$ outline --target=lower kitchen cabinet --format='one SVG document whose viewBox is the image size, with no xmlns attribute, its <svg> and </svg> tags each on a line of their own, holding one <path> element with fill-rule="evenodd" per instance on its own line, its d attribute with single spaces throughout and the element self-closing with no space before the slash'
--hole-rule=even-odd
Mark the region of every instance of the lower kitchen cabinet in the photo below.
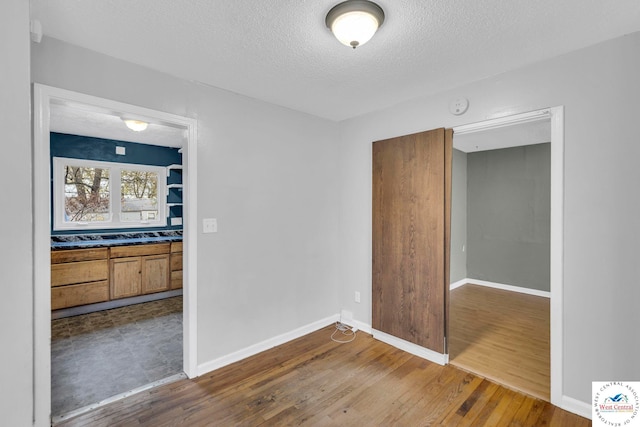
<svg viewBox="0 0 640 427">
<path fill-rule="evenodd" d="M 115 299 L 170 290 L 170 243 L 161 244 L 115 247 L 111 249 L 111 269 L 110 273 L 111 291 L 111 299 Z"/>
<path fill-rule="evenodd" d="M 117 258 L 111 260 L 111 299 L 116 299 L 169 290 L 169 254 L 154 255 L 135 257 Z"/>
<path fill-rule="evenodd" d="M 171 256 L 170 260 L 171 280 L 171 289 L 179 289 L 183 287 L 183 242 L 171 242 Z"/>
<path fill-rule="evenodd" d="M 51 260 L 51 309 L 55 310 L 165 291 L 182 287 L 182 242 L 147 244 L 114 247 L 65 250 L 53 250 Z"/>
<path fill-rule="evenodd" d="M 128 258 L 111 259 L 111 266 L 110 276 L 111 288 L 111 299 L 115 299 L 129 297 L 139 295 L 141 292 L 142 277 L 141 272 L 141 257 L 126 257 Z"/>
<path fill-rule="evenodd" d="M 170 257 L 168 253 L 164 255 L 148 256 L 142 258 L 142 286 L 141 293 L 144 294 L 165 291 L 170 289 L 170 272 L 169 268 L 170 262 Z"/>
<path fill-rule="evenodd" d="M 52 310 L 107 301 L 109 300 L 109 291 L 108 252 L 107 248 L 96 248 L 94 249 L 62 250 L 52 251 L 51 256 L 51 306 Z"/>
</svg>

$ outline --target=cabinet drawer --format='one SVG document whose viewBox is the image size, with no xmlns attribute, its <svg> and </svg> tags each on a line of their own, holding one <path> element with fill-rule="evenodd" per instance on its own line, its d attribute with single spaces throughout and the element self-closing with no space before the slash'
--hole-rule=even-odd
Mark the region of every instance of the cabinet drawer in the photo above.
<svg viewBox="0 0 640 427">
<path fill-rule="evenodd" d="M 173 253 L 175 254 L 171 254 L 171 271 L 182 270 L 183 268 L 183 257 L 182 253 Z"/>
<path fill-rule="evenodd" d="M 109 299 L 109 289 L 108 280 L 96 282 L 56 287 L 51 289 L 51 308 L 53 310 L 106 301 Z"/>
<path fill-rule="evenodd" d="M 159 244 L 149 244 L 129 246 L 118 246 L 110 248 L 110 254 L 111 258 L 131 257 L 136 256 L 153 255 L 166 254 L 170 253 L 170 243 L 161 243 Z"/>
<path fill-rule="evenodd" d="M 75 249 L 71 250 L 65 249 L 53 251 L 51 253 L 51 264 L 67 263 L 69 262 L 86 261 L 107 259 L 108 255 L 108 248 L 90 248 L 88 249 Z"/>
<path fill-rule="evenodd" d="M 98 281 L 108 279 L 108 260 L 102 260 L 75 262 L 51 265 L 51 286 L 54 287 L 64 285 Z"/>
<path fill-rule="evenodd" d="M 183 252 L 183 242 L 181 241 L 177 241 L 179 242 L 172 242 L 171 245 L 171 251 L 172 253 L 177 252 Z"/>
<path fill-rule="evenodd" d="M 183 272 L 184 271 L 181 270 L 177 271 L 172 271 L 171 274 L 171 289 L 178 289 L 183 287 Z"/>
</svg>

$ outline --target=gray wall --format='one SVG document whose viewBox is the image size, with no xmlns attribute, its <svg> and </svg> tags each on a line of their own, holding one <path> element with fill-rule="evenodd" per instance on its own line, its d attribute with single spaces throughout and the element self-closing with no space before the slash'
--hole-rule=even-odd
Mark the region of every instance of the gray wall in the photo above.
<svg viewBox="0 0 640 427">
<path fill-rule="evenodd" d="M 0 217 L 2 243 L 0 271 L 2 270 L 0 308 L 0 339 L 2 343 L 0 371 L 0 424 L 8 426 L 31 426 L 33 405 L 32 390 L 32 353 L 33 349 L 32 334 L 33 318 L 32 303 L 32 274 L 31 153 L 30 100 L 29 71 L 29 2 L 22 0 L 3 0 L 0 4 L 0 80 L 0 128 L 3 134 L 2 143 L 4 154 L 0 163 L 0 173 L 4 184 L 2 192 L 4 208 Z"/>
<path fill-rule="evenodd" d="M 637 258 L 637 242 L 640 237 L 640 194 L 638 190 L 640 146 L 635 125 L 640 110 L 636 102 L 640 95 L 640 80 L 637 75 L 640 64 L 640 33 L 635 33 L 549 60 L 440 93 L 418 98 L 384 110 L 341 122 L 342 142 L 336 155 L 340 160 L 341 182 L 341 237 L 340 257 L 342 306 L 353 312 L 356 319 L 371 323 L 371 142 L 440 127 L 452 127 L 498 117 L 561 105 L 565 107 L 564 135 L 565 143 L 564 177 L 563 324 L 552 327 L 563 327 L 563 395 L 587 403 L 591 401 L 591 381 L 616 378 L 640 381 L 640 342 L 632 325 L 640 325 L 640 288 L 637 284 L 640 268 Z M 451 116 L 447 107 L 451 100 L 466 96 L 470 102 L 469 110 L 463 116 Z M 362 293 L 362 303 L 353 303 L 354 290 Z"/>
<path fill-rule="evenodd" d="M 463 279 L 468 278 L 467 271 L 467 254 L 466 250 L 467 240 L 467 154 L 454 148 L 452 162 L 452 189 L 451 212 L 451 232 L 450 283 L 454 283 Z"/>
<path fill-rule="evenodd" d="M 550 291 L 550 143 L 467 153 L 467 234 L 468 244 L 467 263 L 468 277 L 472 278 L 544 291 Z"/>
<path fill-rule="evenodd" d="M 336 123 L 217 89 L 184 81 L 156 71 L 45 37 L 41 44 L 32 46 L 32 79 L 36 82 L 198 119 L 198 220 L 208 217 L 218 218 L 218 234 L 200 234 L 198 241 L 198 364 L 204 363 L 340 312 L 338 267 L 340 190 L 336 155 L 338 139 Z"/>
</svg>

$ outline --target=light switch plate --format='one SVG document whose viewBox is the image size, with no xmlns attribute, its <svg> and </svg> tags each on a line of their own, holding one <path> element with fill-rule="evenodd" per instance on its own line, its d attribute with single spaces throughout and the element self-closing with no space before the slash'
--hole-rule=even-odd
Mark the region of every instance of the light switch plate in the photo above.
<svg viewBox="0 0 640 427">
<path fill-rule="evenodd" d="M 216 233 L 217 231 L 217 219 L 213 218 L 206 218 L 204 219 L 203 220 L 203 233 Z"/>
</svg>

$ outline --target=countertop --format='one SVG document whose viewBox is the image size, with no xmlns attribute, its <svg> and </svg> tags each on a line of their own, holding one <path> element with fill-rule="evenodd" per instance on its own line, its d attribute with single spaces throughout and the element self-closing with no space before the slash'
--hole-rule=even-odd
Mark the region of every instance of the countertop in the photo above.
<svg viewBox="0 0 640 427">
<path fill-rule="evenodd" d="M 165 242 L 182 241 L 182 230 L 174 230 L 172 231 L 146 232 L 118 233 L 104 234 L 85 234 L 63 235 L 56 235 L 51 237 L 51 249 L 71 249 L 101 247 L 117 246 Z"/>
</svg>

